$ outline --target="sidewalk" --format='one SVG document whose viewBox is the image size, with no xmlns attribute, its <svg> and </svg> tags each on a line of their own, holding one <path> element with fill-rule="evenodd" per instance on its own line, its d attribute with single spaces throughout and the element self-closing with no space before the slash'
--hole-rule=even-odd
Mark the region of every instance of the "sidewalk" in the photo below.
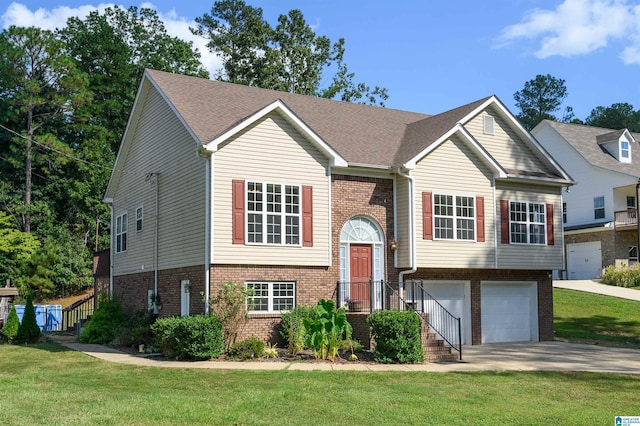
<svg viewBox="0 0 640 426">
<path fill-rule="evenodd" d="M 559 342 L 532 342 L 463 346 L 463 361 L 453 362 L 414 364 L 333 363 L 327 362 L 285 362 L 263 361 L 240 362 L 236 361 L 199 361 L 193 362 L 160 360 L 156 358 L 128 354 L 100 345 L 91 345 L 76 343 L 73 338 L 64 338 L 60 336 L 53 336 L 52 340 L 72 349 L 101 360 L 117 363 L 153 367 L 236 370 L 347 371 L 393 371 L 416 372 L 488 371 L 495 370 L 526 371 L 578 371 L 605 372 L 627 374 L 640 374 L 640 350 L 621 348 L 615 348 Z"/>
<path fill-rule="evenodd" d="M 553 287 L 587 292 L 627 299 L 630 300 L 640 301 L 640 290 L 631 289 L 603 284 L 595 280 L 553 280 Z"/>
</svg>

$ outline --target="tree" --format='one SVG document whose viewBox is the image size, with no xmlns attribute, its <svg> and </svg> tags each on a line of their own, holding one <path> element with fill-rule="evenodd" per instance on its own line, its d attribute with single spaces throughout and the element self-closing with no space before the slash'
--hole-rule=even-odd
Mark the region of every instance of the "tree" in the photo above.
<svg viewBox="0 0 640 426">
<path fill-rule="evenodd" d="M 277 25 L 274 29 L 263 18 L 262 9 L 249 6 L 242 0 L 222 0 L 214 3 L 211 13 L 196 19 L 198 26 L 191 29 L 193 33 L 210 38 L 207 47 L 223 60 L 223 68 L 218 71 L 217 78 L 224 81 L 308 95 L 342 99 L 348 101 L 383 105 L 383 101 L 388 98 L 387 90 L 376 86 L 372 91 L 367 84 L 354 82 L 355 73 L 349 72 L 344 62 L 344 38 L 333 43 L 327 36 L 318 36 L 306 21 L 301 11 L 295 9 L 279 16 Z M 335 69 L 335 74 L 330 78 L 324 74 Z M 322 81 L 332 81 L 329 86 L 323 88 Z"/>
<path fill-rule="evenodd" d="M 558 120 L 552 113 L 559 110 L 560 106 L 568 94 L 565 84 L 565 80 L 556 78 L 548 74 L 546 75 L 537 75 L 536 78 L 525 83 L 523 90 L 519 91 L 514 94 L 516 105 L 521 111 L 517 117 L 526 129 L 530 130 L 544 119 Z"/>
<path fill-rule="evenodd" d="M 64 120 L 76 106 L 88 101 L 89 97 L 86 88 L 86 75 L 78 71 L 70 57 L 64 53 L 62 43 L 54 37 L 52 32 L 33 27 L 27 28 L 11 26 L 0 34 L 0 92 L 9 116 L 24 124 L 21 135 L 16 132 L 13 141 L 18 144 L 23 143 L 25 156 L 24 166 L 25 172 L 23 228 L 26 233 L 31 232 L 31 210 L 34 143 L 59 152 L 69 152 L 69 147 L 54 134 L 46 131 L 46 126 L 57 119 Z"/>
<path fill-rule="evenodd" d="M 15 304 L 12 304 L 10 312 L 5 323 L 4 323 L 2 331 L 5 339 L 12 344 L 17 335 L 20 323 L 18 316 L 16 311 Z"/>
<path fill-rule="evenodd" d="M 6 279 L 10 279 L 15 282 L 19 282 L 20 277 L 22 277 L 24 272 L 24 266 L 30 262 L 31 257 L 40 245 L 37 239 L 31 234 L 19 230 L 15 222 L 4 212 L 0 211 L 0 282 L 4 283 Z"/>
<path fill-rule="evenodd" d="M 619 130 L 625 128 L 633 132 L 640 132 L 640 111 L 635 111 L 632 105 L 627 103 L 615 103 L 608 107 L 599 106 L 593 109 L 585 121 L 587 125 L 600 127 Z"/>
<path fill-rule="evenodd" d="M 35 309 L 33 304 L 31 295 L 27 295 L 22 321 L 18 329 L 16 340 L 21 343 L 36 343 L 41 334 L 41 330 L 37 323 Z"/>
</svg>

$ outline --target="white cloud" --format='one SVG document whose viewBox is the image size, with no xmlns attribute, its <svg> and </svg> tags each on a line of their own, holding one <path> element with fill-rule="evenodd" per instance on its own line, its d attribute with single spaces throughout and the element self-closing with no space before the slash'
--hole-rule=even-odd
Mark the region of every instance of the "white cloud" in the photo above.
<svg viewBox="0 0 640 426">
<path fill-rule="evenodd" d="M 535 56 L 542 58 L 554 56 L 565 56 L 583 55 L 605 47 L 614 40 L 622 43 L 625 47 L 621 56 L 626 63 L 640 62 L 640 8 L 628 5 L 626 0 L 565 0 L 554 10 L 535 9 L 527 13 L 522 22 L 506 27 L 502 32 L 499 40 L 501 47 L 526 38 L 535 44 Z"/>
<path fill-rule="evenodd" d="M 103 11 L 107 8 L 115 5 L 111 3 L 101 3 L 96 6 L 92 5 L 85 5 L 74 8 L 64 7 L 58 7 L 51 9 L 40 8 L 32 11 L 26 6 L 20 3 L 12 2 L 0 17 L 0 23 L 3 29 L 12 25 L 28 27 L 34 26 L 50 30 L 54 30 L 65 26 L 67 19 L 74 16 L 84 18 L 91 12 L 96 10 Z M 184 40 L 193 42 L 194 47 L 198 49 L 201 55 L 201 61 L 204 67 L 213 75 L 222 65 L 220 60 L 216 55 L 209 52 L 206 46 L 206 39 L 194 35 L 190 32 L 189 27 L 195 27 L 195 21 L 178 16 L 174 9 L 166 13 L 158 12 L 158 16 L 164 23 L 167 31 L 170 35 Z M 139 6 L 158 10 L 152 3 L 145 2 Z"/>
</svg>

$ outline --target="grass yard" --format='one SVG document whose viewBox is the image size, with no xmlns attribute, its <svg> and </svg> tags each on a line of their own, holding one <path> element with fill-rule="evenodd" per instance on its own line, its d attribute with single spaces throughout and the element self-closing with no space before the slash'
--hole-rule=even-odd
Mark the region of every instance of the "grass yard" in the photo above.
<svg viewBox="0 0 640 426">
<path fill-rule="evenodd" d="M 0 414 L 3 424 L 236 424 L 347 424 L 351 425 L 388 424 L 613 424 L 615 415 L 638 415 L 639 376 L 587 373 L 521 372 L 439 373 L 369 372 L 231 371 L 140 367 L 108 363 L 66 349 L 54 342 L 30 346 L 0 345 Z"/>
<path fill-rule="evenodd" d="M 575 342 L 592 342 L 597 341 L 602 344 L 628 347 L 633 348 L 640 348 L 640 302 L 578 291 L 555 288 L 554 293 L 554 328 L 557 338 Z"/>
</svg>

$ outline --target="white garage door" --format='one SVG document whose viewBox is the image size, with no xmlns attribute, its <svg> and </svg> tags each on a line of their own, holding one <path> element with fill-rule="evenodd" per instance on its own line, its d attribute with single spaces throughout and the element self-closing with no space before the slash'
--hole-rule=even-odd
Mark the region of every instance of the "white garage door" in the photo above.
<svg viewBox="0 0 640 426">
<path fill-rule="evenodd" d="M 467 281 L 423 281 L 425 291 L 431 295 L 441 305 L 454 316 L 461 319 L 461 326 L 462 344 L 471 344 L 471 332 L 470 283 Z M 407 288 L 409 295 L 411 291 Z"/>
<path fill-rule="evenodd" d="M 481 287 L 481 315 L 482 343 L 499 342 L 532 341 L 538 341 L 537 288 L 535 283 L 526 283 L 482 282 Z"/>
<path fill-rule="evenodd" d="M 567 244 L 567 257 L 568 279 L 574 280 L 589 279 L 593 279 L 598 278 L 602 269 L 601 244 L 600 240 L 595 242 Z"/>
</svg>

